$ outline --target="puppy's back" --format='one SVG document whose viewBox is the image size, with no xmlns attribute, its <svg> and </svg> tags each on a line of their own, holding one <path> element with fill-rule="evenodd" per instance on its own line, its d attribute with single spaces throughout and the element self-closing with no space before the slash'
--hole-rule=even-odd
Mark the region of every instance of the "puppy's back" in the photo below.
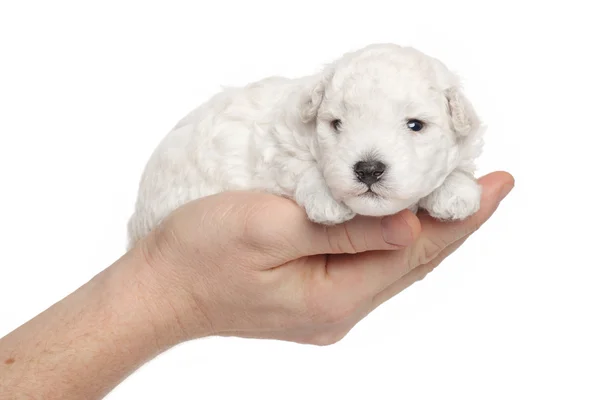
<svg viewBox="0 0 600 400">
<path fill-rule="evenodd" d="M 227 88 L 215 95 L 181 119 L 159 144 L 150 157 L 141 178 L 134 212 L 128 222 L 128 248 L 133 247 L 138 240 L 147 234 L 173 210 L 190 201 L 224 191 L 252 189 L 256 174 L 257 157 L 256 148 L 267 147 L 273 139 L 268 134 L 268 128 L 295 87 L 295 80 L 282 77 L 270 77 L 241 87 Z"/>
</svg>

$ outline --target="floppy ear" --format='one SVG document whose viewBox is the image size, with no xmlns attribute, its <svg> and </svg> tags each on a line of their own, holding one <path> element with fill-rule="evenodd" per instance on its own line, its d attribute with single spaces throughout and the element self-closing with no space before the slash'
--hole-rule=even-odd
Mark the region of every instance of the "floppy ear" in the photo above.
<svg viewBox="0 0 600 400">
<path fill-rule="evenodd" d="M 307 83 L 301 94 L 299 108 L 301 120 L 306 123 L 315 119 L 319 108 L 325 94 L 325 90 L 331 79 L 333 74 L 331 69 L 329 68 L 320 73 L 307 79 Z"/>
<path fill-rule="evenodd" d="M 481 122 L 472 105 L 468 99 L 464 95 L 461 89 L 457 86 L 453 86 L 443 91 L 447 102 L 448 111 L 452 128 L 459 137 L 465 137 L 478 130 L 481 126 Z"/>
</svg>

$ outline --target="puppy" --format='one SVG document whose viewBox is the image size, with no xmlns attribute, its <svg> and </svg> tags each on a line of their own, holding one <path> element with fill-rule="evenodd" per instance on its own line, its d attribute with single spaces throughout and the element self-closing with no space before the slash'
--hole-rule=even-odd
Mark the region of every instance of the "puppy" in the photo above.
<svg viewBox="0 0 600 400">
<path fill-rule="evenodd" d="M 433 217 L 445 220 L 463 219 L 478 211 L 481 191 L 473 175 L 475 167 L 474 162 L 481 152 L 483 127 L 472 106 L 461 90 L 459 80 L 443 63 L 415 49 L 391 44 L 375 44 L 346 54 L 314 75 L 297 79 L 271 77 L 240 88 L 226 89 L 184 117 L 161 142 L 149 159 L 142 176 L 134 213 L 128 223 L 129 247 L 148 233 L 173 210 L 191 200 L 229 190 L 261 190 L 293 199 L 304 208 L 310 221 L 322 224 L 339 224 L 357 215 L 378 216 L 393 214 L 405 209 L 426 209 Z"/>
</svg>

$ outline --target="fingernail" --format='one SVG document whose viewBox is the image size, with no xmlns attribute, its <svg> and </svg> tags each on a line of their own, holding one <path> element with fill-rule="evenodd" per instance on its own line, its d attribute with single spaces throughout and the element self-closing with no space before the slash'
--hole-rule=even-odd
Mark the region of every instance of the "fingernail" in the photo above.
<svg viewBox="0 0 600 400">
<path fill-rule="evenodd" d="M 404 218 L 400 215 L 394 215 L 392 216 L 387 216 L 382 219 L 382 236 L 387 243 L 398 246 L 407 246 L 413 242 L 412 230 Z"/>
<path fill-rule="evenodd" d="M 515 185 L 509 184 L 507 184 L 501 188 L 499 194 L 499 200 L 502 201 L 512 190 L 514 186 Z"/>
</svg>

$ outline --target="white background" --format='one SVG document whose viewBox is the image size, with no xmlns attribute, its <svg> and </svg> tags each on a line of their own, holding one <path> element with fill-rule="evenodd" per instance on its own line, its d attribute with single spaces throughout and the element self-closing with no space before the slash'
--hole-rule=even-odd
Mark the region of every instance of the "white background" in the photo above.
<svg viewBox="0 0 600 400">
<path fill-rule="evenodd" d="M 409 1 L 325 2 L 41 1 L 1 1 L 0 6 L 0 276 L 0 337 L 83 284 L 124 252 L 126 222 L 132 210 L 141 171 L 151 151 L 177 120 L 224 85 L 240 85 L 272 74 L 294 76 L 311 73 L 343 53 L 376 41 L 414 46 L 441 59 L 465 78 L 466 91 L 489 127 L 485 152 L 479 163 L 481 174 L 503 168 L 516 176 L 516 188 L 481 231 L 431 275 L 367 317 L 340 344 L 322 348 L 278 342 L 216 338 L 183 344 L 146 365 L 117 388 L 108 399 L 346 399 L 600 399 L 600 361 L 599 160 L 600 71 L 597 14 L 587 2 L 557 2 Z"/>
</svg>

